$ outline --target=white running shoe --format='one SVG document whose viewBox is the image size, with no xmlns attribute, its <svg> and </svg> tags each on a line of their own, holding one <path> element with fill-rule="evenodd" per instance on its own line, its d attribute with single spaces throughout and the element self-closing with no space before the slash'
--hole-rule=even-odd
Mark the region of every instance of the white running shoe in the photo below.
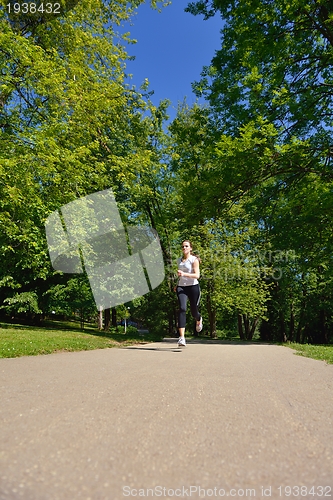
<svg viewBox="0 0 333 500">
<path fill-rule="evenodd" d="M 201 318 L 199 323 L 200 324 L 196 323 L 196 330 L 198 333 L 202 331 L 203 326 L 202 317 Z"/>
<path fill-rule="evenodd" d="M 186 342 L 184 337 L 179 337 L 178 344 L 179 347 L 184 347 L 186 346 Z"/>
</svg>

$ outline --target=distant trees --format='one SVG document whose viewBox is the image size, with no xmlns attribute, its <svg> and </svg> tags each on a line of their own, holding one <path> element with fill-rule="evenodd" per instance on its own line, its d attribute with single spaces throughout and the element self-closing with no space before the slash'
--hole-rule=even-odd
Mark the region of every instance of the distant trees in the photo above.
<svg viewBox="0 0 333 500">
<path fill-rule="evenodd" d="M 151 119 L 142 116 L 149 108 L 144 88 L 138 91 L 125 84 L 125 63 L 127 56 L 124 46 L 129 40 L 128 34 L 119 35 L 117 28 L 141 2 L 83 0 L 61 3 L 61 15 L 30 11 L 26 14 L 9 11 L 7 3 L 0 11 L 0 156 L 0 300 L 13 312 L 29 307 L 36 314 L 49 312 L 50 297 L 53 297 L 52 309 L 58 309 L 54 303 L 55 298 L 67 297 L 76 280 L 68 282 L 69 276 L 60 276 L 51 269 L 46 243 L 44 223 L 50 213 L 76 198 L 111 186 L 118 199 L 124 222 L 135 209 L 135 199 L 148 190 L 147 186 L 139 180 L 149 174 L 151 166 L 151 146 L 149 142 Z M 13 304 L 24 304 L 19 309 Z M 93 299 L 89 293 L 86 300 Z"/>
<path fill-rule="evenodd" d="M 266 322 L 262 326 L 262 335 L 266 338 L 290 339 L 314 342 L 328 342 L 332 337 L 332 314 L 331 259 L 332 207 L 331 203 L 332 181 L 332 126 L 333 84 L 332 75 L 333 51 L 332 4 L 325 2 L 311 2 L 306 0 L 267 2 L 240 2 L 212 0 L 191 2 L 186 10 L 196 15 L 201 14 L 206 18 L 218 14 L 223 22 L 221 45 L 212 61 L 211 66 L 204 68 L 201 80 L 194 84 L 195 91 L 209 100 L 211 113 L 224 137 L 216 149 L 224 166 L 220 170 L 220 201 L 232 195 L 234 200 L 245 204 L 247 212 L 256 222 L 261 235 L 259 240 L 272 255 L 290 255 L 277 264 L 282 274 L 272 287 Z M 232 153 L 225 147 L 228 142 L 233 145 Z"/>
<path fill-rule="evenodd" d="M 206 332 L 215 337 L 220 329 L 238 329 L 240 338 L 250 340 L 257 331 L 262 339 L 326 343 L 333 340 L 332 221 L 333 206 L 332 139 L 333 82 L 332 78 L 333 10 L 330 3 L 302 0 L 269 2 L 265 0 L 242 2 L 215 0 L 191 2 L 186 10 L 194 14 L 222 16 L 221 43 L 210 66 L 203 69 L 201 81 L 194 83 L 195 92 L 208 98 L 209 107 L 180 105 L 176 119 L 166 128 L 168 101 L 154 107 L 149 101 L 147 81 L 139 91 L 124 84 L 126 53 L 123 46 L 129 35 L 117 35 L 117 27 L 141 2 L 84 0 L 62 4 L 61 15 L 14 16 L 0 9 L 0 249 L 0 305 L 2 312 L 40 317 L 53 311 L 69 314 L 79 310 L 83 322 L 96 309 L 84 276 L 66 276 L 51 269 L 46 244 L 44 224 L 48 214 L 74 199 L 109 187 L 113 188 L 124 224 L 148 224 L 159 233 L 165 264 L 166 280 L 155 290 L 130 305 L 130 312 L 153 330 L 172 334 L 176 328 L 175 265 L 182 240 L 190 238 L 202 260 L 201 270 L 202 306 Z M 104 326 L 117 319 L 107 311 Z"/>
</svg>

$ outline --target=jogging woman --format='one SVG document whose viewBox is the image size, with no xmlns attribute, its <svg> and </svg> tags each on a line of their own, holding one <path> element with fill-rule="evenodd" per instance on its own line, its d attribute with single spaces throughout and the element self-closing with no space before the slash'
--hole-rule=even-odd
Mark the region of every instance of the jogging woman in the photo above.
<svg viewBox="0 0 333 500">
<path fill-rule="evenodd" d="M 178 323 L 179 335 L 178 346 L 186 346 L 185 335 L 187 299 L 190 301 L 191 313 L 196 321 L 196 331 L 201 333 L 202 327 L 202 318 L 199 312 L 198 308 L 201 294 L 198 280 L 200 276 L 199 263 L 199 258 L 191 254 L 192 248 L 191 242 L 185 239 L 182 244 L 183 257 L 178 259 L 178 284 L 176 288 L 179 304 L 179 318 Z"/>
</svg>

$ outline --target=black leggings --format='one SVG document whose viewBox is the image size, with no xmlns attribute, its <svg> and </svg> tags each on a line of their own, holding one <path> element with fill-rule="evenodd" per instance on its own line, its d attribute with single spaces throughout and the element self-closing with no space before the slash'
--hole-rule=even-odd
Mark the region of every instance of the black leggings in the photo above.
<svg viewBox="0 0 333 500">
<path fill-rule="evenodd" d="M 190 303 L 192 317 L 193 316 L 198 322 L 201 318 L 198 308 L 201 294 L 199 283 L 195 285 L 185 286 L 177 286 L 177 293 L 179 304 L 179 315 L 178 328 L 185 328 L 186 324 L 186 315 L 187 299 L 189 299 Z"/>
</svg>

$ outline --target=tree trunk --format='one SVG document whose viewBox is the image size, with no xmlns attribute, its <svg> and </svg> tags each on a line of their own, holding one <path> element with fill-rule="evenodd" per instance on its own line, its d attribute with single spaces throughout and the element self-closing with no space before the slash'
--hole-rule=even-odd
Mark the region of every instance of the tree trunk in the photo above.
<svg viewBox="0 0 333 500">
<path fill-rule="evenodd" d="M 111 312 L 112 316 L 112 321 L 111 319 L 112 327 L 118 328 L 117 327 L 117 321 L 116 308 L 114 307 L 112 307 L 112 314 Z"/>
<path fill-rule="evenodd" d="M 213 286 L 212 282 L 208 282 L 207 292 L 208 290 L 207 297 L 207 308 L 209 323 L 210 333 L 210 337 L 213 338 L 217 338 L 216 327 L 216 309 L 214 305 L 212 304 L 211 295 L 213 291 Z"/>
<path fill-rule="evenodd" d="M 281 338 L 282 342 L 286 342 L 287 340 L 285 324 L 285 321 L 284 316 L 282 311 L 280 309 L 279 314 L 280 326 L 280 330 Z"/>
<path fill-rule="evenodd" d="M 309 336 L 309 329 L 307 325 L 306 325 L 301 328 L 300 343 L 303 344 L 305 343 Z M 310 333 L 311 335 L 311 332 Z"/>
<path fill-rule="evenodd" d="M 259 320 L 258 316 L 257 318 L 255 318 L 253 322 L 251 327 L 249 336 L 249 340 L 252 340 L 253 338 L 254 333 Z"/>
<path fill-rule="evenodd" d="M 300 316 L 296 334 L 296 341 L 297 343 L 301 343 L 304 339 L 305 334 L 304 329 L 304 325 L 303 327 L 305 314 L 306 300 L 307 294 L 306 289 L 304 283 L 304 275 L 302 272 L 302 279 L 303 283 L 302 288 L 302 298 Z"/>
<path fill-rule="evenodd" d="M 215 339 L 216 337 L 217 339 L 216 324 L 216 310 L 214 307 L 209 313 L 210 332 L 210 337 Z"/>
<path fill-rule="evenodd" d="M 238 324 L 238 332 L 241 340 L 245 340 L 245 338 L 243 330 L 243 325 L 242 316 L 239 312 L 237 316 Z"/>
<path fill-rule="evenodd" d="M 319 322 L 320 332 L 320 337 L 321 343 L 325 344 L 329 344 L 327 328 L 326 323 L 326 313 L 324 309 L 321 309 L 320 312 Z"/>
<path fill-rule="evenodd" d="M 250 331 L 250 322 L 248 317 L 247 314 L 243 314 L 242 316 L 244 324 L 245 338 L 247 340 L 249 339 Z"/>
<path fill-rule="evenodd" d="M 98 313 L 98 328 L 99 330 L 103 330 L 103 311 L 101 308 Z"/>
<path fill-rule="evenodd" d="M 297 328 L 295 342 L 298 343 L 302 342 L 301 341 L 300 338 L 301 340 L 301 332 L 302 326 L 300 321 Z"/>
<path fill-rule="evenodd" d="M 303 303 L 301 305 L 301 309 L 300 314 L 299 321 L 296 333 L 296 343 L 301 343 L 304 336 L 304 328 L 305 308 L 305 301 L 303 301 Z"/>
<path fill-rule="evenodd" d="M 80 325 L 81 329 L 84 329 L 84 311 L 82 307 L 80 310 Z"/>
<path fill-rule="evenodd" d="M 289 340 L 292 341 L 294 340 L 295 330 L 295 318 L 294 314 L 293 301 L 291 304 L 290 321 L 290 325 Z"/>
<path fill-rule="evenodd" d="M 247 314 L 238 314 L 238 329 L 241 340 L 252 340 L 253 338 L 254 333 L 259 320 L 259 318 L 255 318 L 251 325 L 251 320 Z M 244 325 L 244 331 L 243 328 L 243 323 Z"/>
<path fill-rule="evenodd" d="M 111 312 L 110 308 L 106 308 L 104 312 L 104 331 L 109 331 L 111 322 Z"/>
</svg>

